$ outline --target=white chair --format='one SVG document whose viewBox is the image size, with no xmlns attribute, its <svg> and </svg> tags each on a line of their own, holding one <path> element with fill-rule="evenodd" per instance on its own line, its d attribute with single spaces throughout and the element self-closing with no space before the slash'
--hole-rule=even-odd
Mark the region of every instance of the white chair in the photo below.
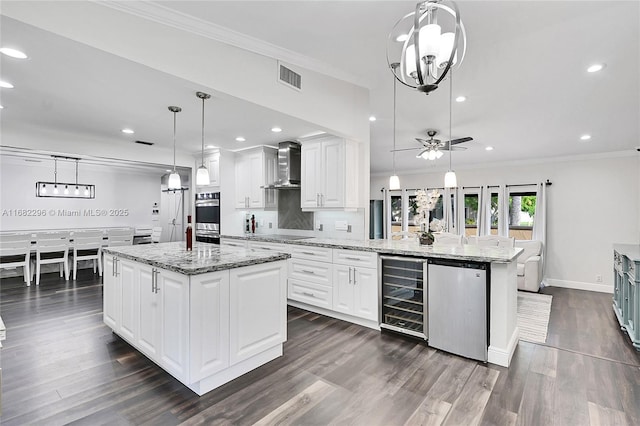
<svg viewBox="0 0 640 426">
<path fill-rule="evenodd" d="M 517 285 L 519 290 L 524 290 L 538 293 L 542 277 L 542 261 L 541 257 L 542 249 L 542 242 L 533 240 L 520 240 L 515 242 L 515 247 L 520 248 L 524 250 L 517 259 Z"/>
<path fill-rule="evenodd" d="M 107 232 L 107 244 L 109 247 L 120 246 L 133 245 L 134 228 L 125 228 L 123 229 L 109 229 Z"/>
<path fill-rule="evenodd" d="M 435 240 L 434 241 L 434 245 L 439 245 L 460 246 L 464 243 L 462 241 L 463 236 L 451 233 L 445 232 L 439 233 L 434 233 Z"/>
<path fill-rule="evenodd" d="M 74 232 L 73 237 L 73 280 L 76 280 L 78 265 L 78 261 L 83 260 L 93 260 L 93 270 L 95 275 L 97 265 L 99 276 L 102 276 L 102 262 L 101 262 L 103 238 L 103 231 L 84 231 Z"/>
<path fill-rule="evenodd" d="M 161 240 L 162 231 L 162 227 L 153 227 L 151 237 L 151 242 L 154 243 L 159 243 Z"/>
<path fill-rule="evenodd" d="M 69 237 L 70 233 L 66 231 L 40 233 L 36 234 L 36 285 L 39 285 L 40 279 L 41 266 L 45 264 L 51 264 L 60 263 L 60 278 L 64 274 L 65 280 L 69 280 L 69 266 L 68 262 L 69 242 Z"/>
<path fill-rule="evenodd" d="M 515 242 L 515 238 L 511 237 L 507 237 L 495 235 L 488 235 L 484 236 L 477 236 L 477 245 L 482 246 L 512 247 L 513 249 Z"/>
<path fill-rule="evenodd" d="M 31 241 L 32 237 L 31 234 L 8 234 L 0 237 L 0 268 L 10 268 L 23 267 L 24 282 L 29 286 L 31 281 L 30 262 Z"/>
</svg>

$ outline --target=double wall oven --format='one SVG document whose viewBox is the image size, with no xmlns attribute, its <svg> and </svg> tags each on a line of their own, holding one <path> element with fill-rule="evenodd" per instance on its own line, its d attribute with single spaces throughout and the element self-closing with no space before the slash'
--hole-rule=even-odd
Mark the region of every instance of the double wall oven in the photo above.
<svg viewBox="0 0 640 426">
<path fill-rule="evenodd" d="M 197 193 L 195 201 L 195 229 L 196 241 L 209 243 L 220 244 L 220 192 L 208 192 L 206 193 Z"/>
</svg>

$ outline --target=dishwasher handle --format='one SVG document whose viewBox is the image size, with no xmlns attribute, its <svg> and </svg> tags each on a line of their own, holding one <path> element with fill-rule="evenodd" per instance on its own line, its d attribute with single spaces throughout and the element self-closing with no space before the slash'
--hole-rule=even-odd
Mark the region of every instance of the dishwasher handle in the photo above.
<svg viewBox="0 0 640 426">
<path fill-rule="evenodd" d="M 434 265 L 447 266 L 459 268 L 473 269 L 488 270 L 488 263 L 482 262 L 477 262 L 465 260 L 446 259 L 442 258 L 428 258 L 427 262 L 430 265 Z"/>
</svg>

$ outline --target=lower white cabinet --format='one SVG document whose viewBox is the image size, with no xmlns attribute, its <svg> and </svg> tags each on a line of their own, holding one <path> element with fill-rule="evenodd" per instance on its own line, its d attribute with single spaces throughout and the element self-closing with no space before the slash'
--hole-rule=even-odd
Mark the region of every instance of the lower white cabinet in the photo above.
<svg viewBox="0 0 640 426">
<path fill-rule="evenodd" d="M 280 284 L 286 281 L 286 269 L 282 268 L 280 264 L 268 264 L 263 264 L 230 270 L 230 280 L 233 284 L 230 289 L 229 301 L 230 335 L 229 333 L 230 363 L 232 365 L 256 355 L 277 344 L 286 341 L 287 310 L 286 305 L 286 288 Z"/>
<path fill-rule="evenodd" d="M 103 282 L 103 319 L 104 323 L 115 331 L 119 330 L 121 321 L 121 282 L 117 275 L 115 269 L 119 259 L 117 256 L 104 254 Z"/>
<path fill-rule="evenodd" d="M 352 267 L 341 265 L 334 265 L 333 272 L 333 308 L 335 311 L 374 321 L 378 320 L 378 305 L 377 270 L 372 268 Z"/>
</svg>

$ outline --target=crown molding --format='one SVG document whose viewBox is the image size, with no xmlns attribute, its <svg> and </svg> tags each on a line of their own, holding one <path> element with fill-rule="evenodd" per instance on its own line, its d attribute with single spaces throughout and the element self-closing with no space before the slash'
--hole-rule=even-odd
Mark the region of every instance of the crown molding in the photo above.
<svg viewBox="0 0 640 426">
<path fill-rule="evenodd" d="M 136 16 L 187 32 L 264 56 L 278 60 L 363 87 L 361 80 L 356 76 L 326 63 L 265 41 L 230 29 L 172 9 L 159 3 L 146 0 L 137 1 L 89 0 L 96 4 Z"/>
</svg>

